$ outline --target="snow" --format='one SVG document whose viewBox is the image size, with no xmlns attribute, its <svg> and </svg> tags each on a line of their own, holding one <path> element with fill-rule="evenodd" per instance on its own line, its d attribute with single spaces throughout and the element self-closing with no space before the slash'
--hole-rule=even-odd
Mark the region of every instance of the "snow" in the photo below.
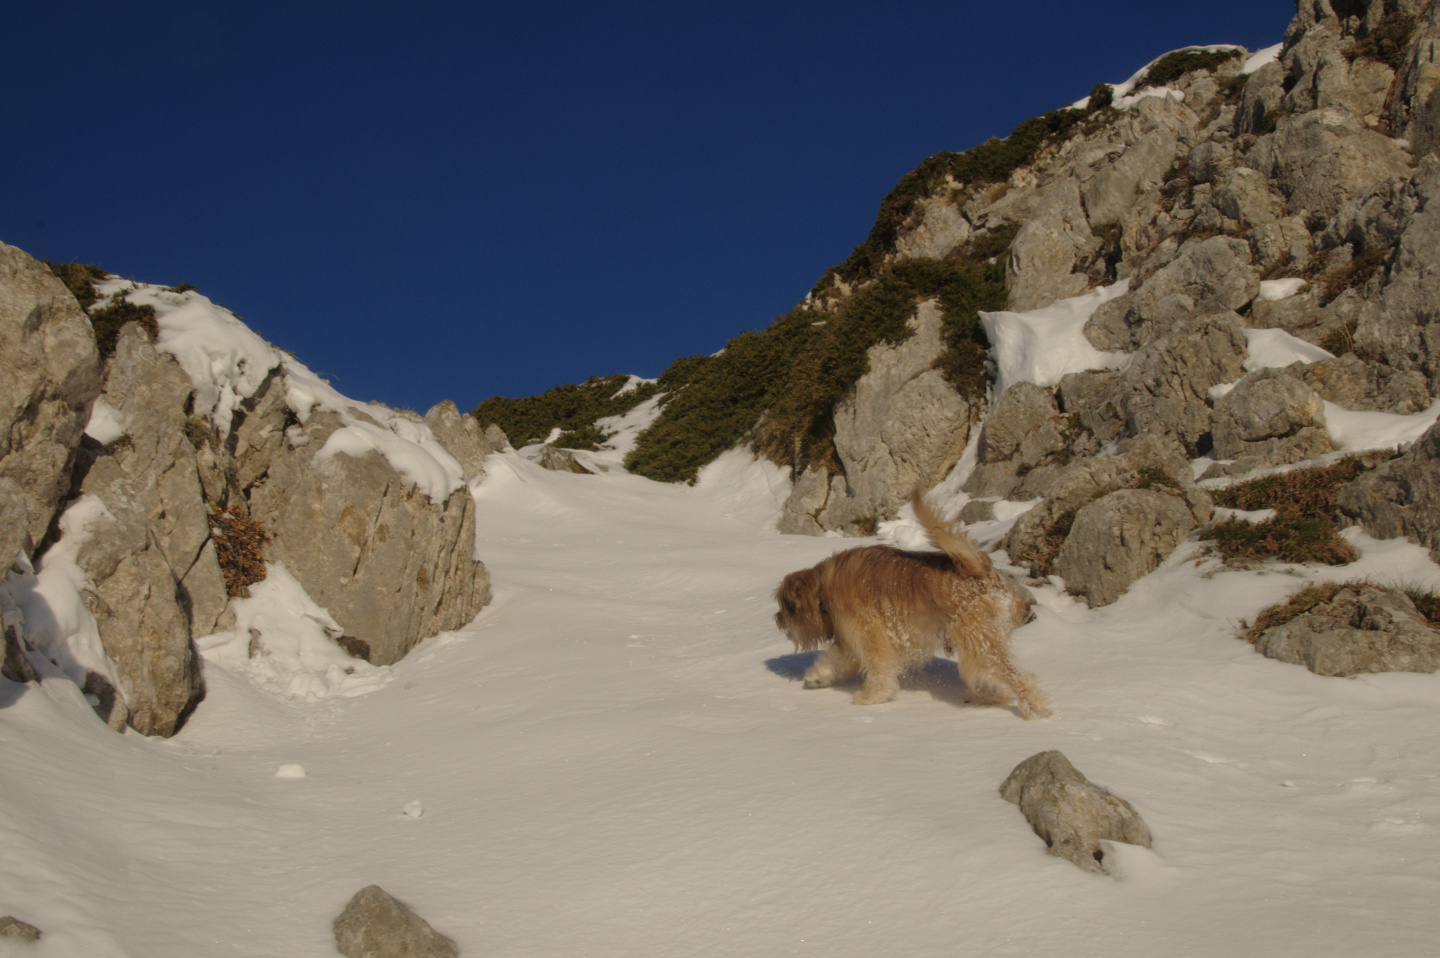
<svg viewBox="0 0 1440 958">
<path fill-rule="evenodd" d="M 1247 342 L 1247 355 L 1242 366 L 1248 373 L 1265 368 L 1282 368 L 1297 362 L 1308 363 L 1334 358 L 1333 354 L 1293 335 L 1282 329 L 1244 329 Z"/>
<path fill-rule="evenodd" d="M 1258 299 L 1264 301 L 1276 301 L 1285 299 L 1294 295 L 1307 285 L 1307 281 L 1302 278 L 1284 278 L 1275 280 L 1262 280 L 1259 285 Z"/>
<path fill-rule="evenodd" d="M 1440 417 L 1440 399 L 1426 410 L 1416 414 L 1406 415 L 1373 411 L 1351 411 L 1328 401 L 1324 402 L 1326 424 L 1332 443 L 1338 451 L 1351 452 L 1393 448 L 1412 443 L 1427 431 Z"/>
<path fill-rule="evenodd" d="M 1038 618 L 1015 633 L 1015 654 L 1051 697 L 1055 718 L 1025 723 L 1011 709 L 964 706 L 953 665 L 940 661 L 906 680 L 895 702 L 866 709 L 850 703 L 850 689 L 803 690 L 798 678 L 807 663 L 772 625 L 773 589 L 781 576 L 862 541 L 778 535 L 773 529 L 786 484 L 774 468 L 732 451 L 691 486 L 660 485 L 617 470 L 591 476 L 546 472 L 513 451 L 491 456 L 476 495 L 481 552 L 493 576 L 494 600 L 469 627 L 426 640 L 364 696 L 297 694 L 233 655 L 246 625 L 204 654 L 207 697 L 172 741 L 107 731 L 68 681 L 1 685 L 0 902 L 46 932 L 25 954 L 47 956 L 333 956 L 330 922 L 357 889 L 377 882 L 460 943 L 461 954 L 548 955 L 949 955 L 1406 956 L 1429 953 L 1440 930 L 1440 773 L 1440 676 L 1400 674 L 1331 679 L 1261 657 L 1234 635 L 1241 623 L 1313 580 L 1358 578 L 1440 588 L 1440 571 L 1420 546 L 1347 532 L 1363 558 L 1342 568 L 1273 565 L 1262 572 L 1227 572 L 1188 544 L 1112 606 L 1091 610 L 1048 583 L 1036 588 Z M 1053 856 L 996 789 L 1016 763 L 1047 748 L 1059 748 L 1091 779 L 1133 802 L 1154 832 L 1154 850 L 1111 846 L 1122 880 L 1092 876 Z M 275 568 L 245 611 L 272 660 L 313 654 L 329 616 L 286 589 Z M 917 533 L 904 522 L 886 525 L 892 542 Z"/>
<path fill-rule="evenodd" d="M 1146 64 L 1121 83 L 1111 84 L 1113 91 L 1112 107 L 1118 110 L 1128 110 L 1146 97 L 1163 96 L 1183 102 L 1185 98 L 1183 91 L 1168 87 L 1147 87 L 1137 91 L 1136 86 L 1145 76 L 1153 65 L 1164 57 L 1176 52 L 1207 52 L 1239 49 L 1243 52 L 1246 48 L 1231 44 L 1191 46 L 1168 52 Z M 1241 73 L 1253 72 L 1250 63 L 1255 62 L 1254 69 L 1258 69 L 1266 62 L 1277 57 L 1280 47 L 1276 47 L 1261 51 L 1248 59 Z M 1089 96 L 1070 104 L 1071 109 L 1084 109 L 1088 107 Z"/>
<path fill-rule="evenodd" d="M 1250 75 L 1269 63 L 1277 61 L 1284 46 L 1283 42 L 1260 50 L 1249 56 L 1240 71 L 1241 75 Z"/>
<path fill-rule="evenodd" d="M 992 346 L 992 357 L 997 369 L 993 393 L 996 400 L 1012 385 L 1018 382 L 1031 382 L 1046 386 L 1056 384 L 1068 373 L 1096 369 L 1117 369 L 1129 360 L 1126 353 L 1097 351 L 1084 335 L 1084 327 L 1097 308 L 1128 291 L 1128 279 L 1027 312 L 980 312 L 981 323 Z"/>
<path fill-rule="evenodd" d="M 127 428 L 123 415 L 107 403 L 100 397 L 94 401 L 84 434 L 103 445 L 107 445 L 125 434 Z"/>
<path fill-rule="evenodd" d="M 284 367 L 287 405 L 304 424 L 317 408 L 336 412 L 344 424 L 317 454 L 316 461 L 338 454 L 360 456 L 375 450 L 413 487 L 417 487 L 433 501 L 441 504 L 455 491 L 465 487 L 463 469 L 416 414 L 392 410 L 377 403 L 359 403 L 344 396 L 295 358 L 267 343 L 233 314 L 194 290 L 178 293 L 167 288 L 113 277 L 94 284 L 101 297 L 94 308 L 101 308 L 111 296 L 122 295 L 130 302 L 154 307 L 159 331 L 156 348 L 173 355 L 194 384 L 193 414 L 210 419 L 222 439 L 229 434 L 233 415 L 243 401 L 255 395 L 274 370 Z M 115 424 L 103 414 L 98 422 L 92 414 L 92 428 L 113 431 Z M 303 437 L 291 436 L 296 445 L 303 444 Z"/>
</svg>

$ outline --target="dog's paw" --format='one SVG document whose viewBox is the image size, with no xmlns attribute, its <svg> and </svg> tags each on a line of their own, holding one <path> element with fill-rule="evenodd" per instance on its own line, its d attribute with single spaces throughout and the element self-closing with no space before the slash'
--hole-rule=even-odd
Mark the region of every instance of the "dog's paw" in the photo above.
<svg viewBox="0 0 1440 958">
<path fill-rule="evenodd" d="M 831 669 L 817 665 L 810 668 L 803 676 L 803 688 L 812 689 L 828 687 L 834 683 L 835 677 Z"/>
<path fill-rule="evenodd" d="M 853 699 L 854 704 L 861 705 L 872 705 L 881 704 L 891 701 L 898 692 L 898 683 L 875 683 L 867 682 L 865 686 L 854 694 Z"/>
</svg>

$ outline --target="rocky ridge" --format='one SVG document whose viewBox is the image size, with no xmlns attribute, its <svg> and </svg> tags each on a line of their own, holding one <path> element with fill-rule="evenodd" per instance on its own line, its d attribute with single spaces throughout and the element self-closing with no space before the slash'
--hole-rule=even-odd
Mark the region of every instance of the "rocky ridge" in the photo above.
<svg viewBox="0 0 1440 958">
<path fill-rule="evenodd" d="M 6 558 L 13 563 L 3 584 L 7 676 L 62 675 L 81 685 L 110 725 L 159 736 L 174 734 L 205 693 L 194 640 L 238 629 L 232 602 L 277 563 L 329 614 L 328 637 L 349 654 L 377 666 L 395 662 L 423 638 L 465 624 L 489 601 L 489 573 L 474 555 L 474 505 L 466 482 L 483 476 L 483 455 L 505 443 L 444 403 L 428 417 L 350 401 L 199 294 L 107 279 L 98 282 L 97 306 L 125 300 L 158 314 L 158 338 L 134 321 L 125 325 L 104 359 L 76 298 L 47 267 L 16 248 L 0 245 L 0 336 L 6 337 L 0 488 Z M 78 587 L 84 609 L 58 610 L 45 582 L 69 574 Z M 235 637 L 255 657 L 270 653 L 262 628 Z"/>
</svg>

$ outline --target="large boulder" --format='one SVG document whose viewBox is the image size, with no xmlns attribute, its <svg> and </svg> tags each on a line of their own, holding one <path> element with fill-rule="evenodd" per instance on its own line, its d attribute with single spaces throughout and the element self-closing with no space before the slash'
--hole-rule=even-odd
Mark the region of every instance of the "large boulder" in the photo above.
<svg viewBox="0 0 1440 958">
<path fill-rule="evenodd" d="M 1148 344 L 1167 330 L 1198 315 L 1238 310 L 1253 300 L 1259 292 L 1259 273 L 1253 266 L 1249 243 L 1232 237 L 1218 236 L 1202 240 L 1191 240 L 1182 245 L 1174 259 L 1148 277 L 1137 288 L 1098 307 L 1085 327 L 1085 335 L 1097 349 L 1129 351 Z"/>
<path fill-rule="evenodd" d="M 1254 639 L 1257 650 L 1272 659 L 1303 665 L 1320 676 L 1339 676 L 1394 671 L 1433 672 L 1440 668 L 1440 633 L 1422 616 L 1406 593 L 1365 583 L 1345 585 L 1331 597 L 1290 620 L 1260 632 Z"/>
<path fill-rule="evenodd" d="M 19 249 L 0 243 L 0 479 L 11 479 L 24 497 L 25 515 L 7 515 L 7 521 L 19 523 L 25 534 L 21 545 L 28 554 L 40 544 L 71 487 L 71 467 L 94 401 L 101 389 L 100 370 L 92 327 L 71 293 L 49 269 Z M 15 558 L 7 554 L 2 560 L 7 564 Z"/>
<path fill-rule="evenodd" d="M 1332 447 L 1326 427 L 1324 406 L 1319 394 L 1284 369 L 1266 368 L 1250 373 L 1215 403 L 1213 431 L 1215 456 L 1220 459 L 1255 457 L 1268 464 L 1277 465 L 1304 461 L 1331 451 Z"/>
<path fill-rule="evenodd" d="M 1090 782 L 1060 751 L 1052 750 L 1034 755 L 1018 765 L 1000 786 L 1000 795 L 1007 801 L 1018 805 L 1037 836 L 1044 840 L 1050 854 L 1070 861 L 1085 871 L 1100 874 L 1111 874 L 1105 865 L 1102 841 L 1114 841 L 1149 848 L 1152 842 L 1150 831 L 1131 803 Z"/>
<path fill-rule="evenodd" d="M 1079 509 L 1054 564 L 1054 572 L 1063 578 L 1068 592 L 1084 597 L 1092 608 L 1114 603 L 1134 582 L 1155 569 L 1198 526 L 1189 504 L 1181 495 L 1155 489 L 1128 489 L 1113 492 Z"/>
<path fill-rule="evenodd" d="M 1248 347 L 1239 318 L 1231 312 L 1205 316 L 1189 323 L 1176 324 L 1169 332 L 1144 346 L 1120 375 L 1119 407 L 1131 431 L 1137 435 L 1160 435 L 1178 440 L 1191 458 L 1206 453 L 1213 422 L 1209 394 L 1212 387 L 1239 380 L 1244 372 L 1243 363 Z"/>
<path fill-rule="evenodd" d="M 485 567 L 474 559 L 475 515 L 470 491 L 462 486 L 437 501 L 375 451 L 319 455 L 328 440 L 344 427 L 336 414 L 315 411 L 293 439 L 298 444 L 272 459 L 264 481 L 249 489 L 249 513 L 271 536 L 266 558 L 283 563 L 315 602 L 326 609 L 347 633 L 368 644 L 372 664 L 393 664 L 424 637 L 465 625 L 490 600 L 489 577 Z"/>
<path fill-rule="evenodd" d="M 1011 246 L 1006 265 L 1009 310 L 1024 311 L 1039 308 L 1083 292 L 1088 284 L 1086 277 L 1072 272 L 1078 256 L 1097 242 L 1091 234 L 1077 183 L 1068 177 L 1048 185 L 1041 193 L 1039 203 L 1016 236 Z"/>
<path fill-rule="evenodd" d="M 926 198 L 919 203 L 920 211 L 919 220 L 913 228 L 903 231 L 896 240 L 896 259 L 901 261 L 915 258 L 938 259 L 943 258 L 970 238 L 973 228 L 955 205 L 942 199 Z"/>
<path fill-rule="evenodd" d="M 1400 371 L 1382 363 L 1366 362 L 1348 352 L 1341 356 L 1306 364 L 1297 362 L 1286 368 L 1287 372 L 1300 379 L 1323 399 L 1347 409 L 1359 411 L 1382 411 L 1405 415 L 1423 412 L 1432 403 L 1424 375 L 1415 370 Z"/>
<path fill-rule="evenodd" d="M 1359 477 L 1339 490 L 1336 500 L 1342 512 L 1360 523 L 1367 533 L 1378 538 L 1394 538 L 1406 536 L 1429 548 L 1434 559 L 1440 563 L 1440 422 L 1429 429 L 1402 455 Z"/>
</svg>

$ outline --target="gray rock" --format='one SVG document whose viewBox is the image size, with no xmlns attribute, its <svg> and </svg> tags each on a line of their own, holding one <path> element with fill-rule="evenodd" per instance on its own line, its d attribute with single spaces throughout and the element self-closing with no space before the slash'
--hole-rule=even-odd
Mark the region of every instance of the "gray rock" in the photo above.
<svg viewBox="0 0 1440 958">
<path fill-rule="evenodd" d="M 980 436 L 979 451 L 981 462 L 993 462 L 1007 460 L 1017 455 L 1027 439 L 1058 414 L 1053 391 L 1033 383 L 1022 382 L 1015 384 L 1005 391 L 987 417 Z"/>
<path fill-rule="evenodd" d="M 896 260 L 921 258 L 941 259 L 968 240 L 972 233 L 972 227 L 963 214 L 955 205 L 942 199 L 928 197 L 920 201 L 920 216 L 918 224 L 913 228 L 902 232 L 896 242 Z"/>
<path fill-rule="evenodd" d="M 1285 97 L 1286 70 L 1279 62 L 1272 62 L 1267 64 L 1252 74 L 1247 80 L 1236 108 L 1233 126 L 1236 135 L 1260 133 L 1265 127 L 1267 118 L 1277 114 Z"/>
<path fill-rule="evenodd" d="M 1405 415 L 1421 412 L 1428 408 L 1431 402 L 1425 377 L 1416 370 L 1400 371 L 1381 363 L 1368 363 L 1348 352 L 1339 357 L 1310 363 L 1297 363 L 1287 368 L 1287 372 L 1300 378 L 1322 398 L 1350 410 L 1363 411 L 1382 411 Z"/>
<path fill-rule="evenodd" d="M 1440 152 L 1440 85 L 1432 90 L 1420 109 L 1415 112 L 1410 129 L 1411 152 L 1418 160 L 1427 155 L 1435 155 Z"/>
<path fill-rule="evenodd" d="M 424 418 L 436 438 L 460 463 L 468 481 L 484 477 L 483 461 L 489 454 L 503 450 L 509 443 L 503 431 L 494 423 L 483 430 L 473 416 L 461 414 L 453 401 L 445 400 L 430 409 Z"/>
<path fill-rule="evenodd" d="M 869 370 L 856 384 L 853 393 L 834 408 L 835 446 L 845 474 L 828 477 L 823 507 L 817 514 L 803 511 L 821 498 L 819 476 L 793 491 L 785 511 L 796 518 L 783 520 L 787 531 L 815 531 L 803 518 L 809 515 L 820 529 L 870 534 L 876 521 L 894 517 L 917 485 L 930 485 L 941 480 L 958 461 L 968 440 L 972 415 L 970 406 L 932 365 L 945 348 L 940 337 L 942 313 L 933 300 L 917 307 L 914 335 L 899 344 L 874 346 L 868 352 Z"/>
<path fill-rule="evenodd" d="M 547 443 L 542 446 L 537 464 L 550 471 L 567 472 L 577 474 L 591 474 L 590 470 L 586 468 L 578 462 L 572 450 L 557 447 Z"/>
<path fill-rule="evenodd" d="M 1410 138 L 1413 144 L 1423 129 L 1422 123 L 1427 110 L 1434 110 L 1435 91 L 1440 84 L 1440 9 L 1421 0 L 1400 0 L 1399 10 L 1417 17 L 1418 24 L 1409 49 L 1402 61 L 1393 86 L 1389 123 L 1391 129 Z"/>
<path fill-rule="evenodd" d="M 1332 447 L 1326 427 L 1322 398 L 1301 380 L 1283 369 L 1267 368 L 1251 372 L 1215 403 L 1213 422 L 1214 453 L 1218 459 L 1233 459 L 1253 455 L 1271 466 L 1307 460 L 1331 451 Z"/>
<path fill-rule="evenodd" d="M 1137 198 L 1159 186 L 1176 159 L 1178 144 L 1175 133 L 1167 129 L 1156 129 L 1126 147 L 1114 162 L 1103 167 L 1086 186 L 1083 197 L 1089 221 L 1095 224 L 1110 224 L 1119 222 L 1124 214 L 1135 205 Z"/>
<path fill-rule="evenodd" d="M 1005 547 L 1013 561 L 1029 561 L 1036 553 L 1058 519 L 1116 490 L 1132 487 L 1141 480 L 1143 471 L 1154 470 L 1168 477 L 1194 499 L 1192 510 L 1197 522 L 1208 521 L 1208 497 L 1193 487 L 1192 470 L 1182 447 L 1173 440 L 1153 435 L 1122 441 L 1118 454 L 1089 457 L 1072 462 L 1053 483 L 1047 499 L 1019 518 L 1005 540 Z"/>
<path fill-rule="evenodd" d="M 1092 437 L 1097 448 L 1076 451 L 1081 454 L 1092 455 L 1099 451 L 1099 447 L 1118 439 L 1125 426 L 1125 419 L 1119 408 L 1119 394 L 1120 373 L 1112 371 L 1087 371 L 1064 375 L 1056 390 L 1062 411 L 1068 415 L 1078 417 L 1078 421 Z"/>
<path fill-rule="evenodd" d="M 1362 583 L 1344 586 L 1333 597 L 1285 623 L 1266 630 L 1256 638 L 1256 649 L 1268 657 L 1304 666 L 1319 675 L 1337 676 L 1396 671 L 1433 672 L 1440 668 L 1440 633 L 1417 611 L 1411 599 L 1402 592 Z"/>
<path fill-rule="evenodd" d="M 1010 309 L 1020 311 L 1039 308 L 1083 292 L 1088 284 L 1086 277 L 1073 272 L 1077 257 L 1096 243 L 1089 228 L 1077 185 L 1073 179 L 1065 178 L 1050 185 L 1041 192 L 1036 206 L 1012 243 L 1006 265 Z M 1128 199 L 1134 201 L 1133 192 Z"/>
<path fill-rule="evenodd" d="M 1292 216 L 1257 226 L 1246 232 L 1244 237 L 1251 247 L 1254 261 L 1265 272 L 1278 269 L 1291 274 L 1302 272 L 1309 263 L 1314 247 L 1313 238 L 1302 216 Z M 1252 310 L 1262 306 L 1266 302 L 1257 299 L 1252 304 Z"/>
<path fill-rule="evenodd" d="M 114 356 L 106 367 L 103 399 L 123 416 L 130 441 L 110 454 L 128 479 L 128 490 L 145 519 L 148 532 L 178 580 L 195 637 L 209 634 L 230 624 L 227 612 L 228 597 L 210 537 L 210 521 L 193 444 L 186 434 L 185 408 L 193 390 L 189 377 L 171 355 L 158 352 L 137 325 L 129 324 L 120 332 Z M 96 488 L 96 494 L 109 504 L 106 488 Z"/>
<path fill-rule="evenodd" d="M 1252 266 L 1249 243 L 1232 237 L 1219 236 L 1185 242 L 1175 259 L 1143 281 L 1138 288 L 1099 307 L 1087 325 L 1084 334 L 1097 349 L 1130 351 L 1148 343 L 1164 331 L 1195 316 L 1239 309 L 1253 300 L 1259 291 L 1259 274 Z"/>
<path fill-rule="evenodd" d="M 1054 571 L 1065 580 L 1067 591 L 1084 597 L 1092 608 L 1110 604 L 1120 598 L 1132 583 L 1155 569 L 1193 531 L 1197 524 L 1186 501 L 1178 495 L 1149 489 L 1130 489 L 1112 492 L 1078 510 L 1071 529 L 1055 561 Z"/>
<path fill-rule="evenodd" d="M 1220 180 L 1234 168 L 1235 161 L 1233 145 L 1227 141 L 1208 140 L 1197 145 L 1190 152 L 1187 162 L 1188 171 L 1192 181 L 1198 184 L 1213 183 Z"/>
<path fill-rule="evenodd" d="M 370 885 L 355 894 L 333 923 L 337 950 L 347 958 L 456 958 L 460 952 L 454 941 L 436 931 L 422 918 L 406 905 L 391 896 L 377 885 Z"/>
<path fill-rule="evenodd" d="M 28 551 L 40 544 L 70 489 L 72 463 L 101 384 L 99 362 L 91 325 L 74 298 L 49 269 L 19 249 L 0 243 L 0 478 L 12 479 L 23 493 L 26 505 L 23 547 Z"/>
<path fill-rule="evenodd" d="M 1190 324 L 1179 325 L 1139 350 L 1130 364 L 1120 375 L 1119 406 L 1132 433 L 1139 435 L 1156 434 L 1180 441 L 1190 458 L 1204 453 L 1204 440 L 1211 430 L 1211 410 L 1207 393 L 1213 386 L 1238 380 L 1242 376 L 1247 344 L 1238 316 L 1223 313 L 1204 316 Z"/>
<path fill-rule="evenodd" d="M 43 936 L 41 930 L 30 924 L 11 916 L 0 917 L 0 937 L 18 938 L 30 942 L 38 941 Z"/>
<path fill-rule="evenodd" d="M 1344 514 L 1358 521 L 1369 535 L 1384 539 L 1406 536 L 1430 549 L 1432 558 L 1440 563 L 1440 422 L 1428 429 L 1401 457 L 1384 463 L 1341 488 L 1337 494 L 1337 503 Z"/>
<path fill-rule="evenodd" d="M 1244 162 L 1275 183 L 1287 197 L 1287 213 L 1305 212 L 1331 218 L 1345 202 L 1390 176 L 1408 176 L 1410 156 L 1391 138 L 1363 127 L 1353 114 L 1339 107 L 1328 107 L 1280 120 L 1275 133 L 1262 137 L 1255 147 L 1246 154 Z"/>
<path fill-rule="evenodd" d="M 28 557 L 30 540 L 28 528 L 28 508 L 24 491 L 13 479 L 0 475 L 0 579 L 23 552 Z"/>
<path fill-rule="evenodd" d="M 409 485 L 377 452 L 356 456 L 337 454 L 316 462 L 313 455 L 336 424 L 317 411 L 303 427 L 309 441 L 272 461 L 264 483 L 250 489 L 250 513 L 272 536 L 267 558 L 282 562 L 315 602 L 328 610 L 345 631 L 370 645 L 373 664 L 392 664 L 423 638 L 467 624 L 490 599 L 488 571 L 473 558 L 475 513 L 469 489 L 457 489 L 442 503 L 432 502 L 422 489 Z"/>
<path fill-rule="evenodd" d="M 1131 804 L 1089 781 L 1060 751 L 1052 750 L 1031 756 L 1015 768 L 1000 787 L 1000 794 L 1006 801 L 1017 804 L 1037 835 L 1045 841 L 1050 854 L 1067 860 L 1092 873 L 1107 874 L 1101 841 L 1116 841 L 1149 848 L 1152 840 L 1148 827 Z"/>
<path fill-rule="evenodd" d="M 1434 320 L 1440 313 L 1440 227 L 1440 159 L 1430 157 L 1423 160 L 1406 189 L 1414 194 L 1415 211 L 1401 232 L 1393 254 L 1388 260 L 1385 283 L 1378 297 L 1371 297 L 1362 307 L 1355 336 L 1356 351 L 1382 361 L 1399 370 L 1417 370 L 1427 377 L 1431 394 L 1440 393 L 1440 323 Z"/>
<path fill-rule="evenodd" d="M 1253 169 L 1242 167 L 1228 173 L 1210 196 L 1210 204 L 1225 217 L 1239 224 L 1239 228 L 1247 230 L 1278 221 L 1284 213 L 1284 199 L 1270 190 L 1264 177 Z"/>
<path fill-rule="evenodd" d="M 814 518 L 823 510 L 828 500 L 830 491 L 830 475 L 827 469 L 811 465 L 807 467 L 801 476 L 795 481 L 779 521 L 778 529 L 781 534 L 823 535 L 825 531 Z"/>
<path fill-rule="evenodd" d="M 205 693 L 197 655 L 192 643 L 189 618 L 179 596 L 177 578 L 149 526 L 141 499 L 130 477 L 112 455 L 101 455 L 87 471 L 81 486 L 81 494 L 99 496 L 108 513 L 88 528 L 76 557 L 77 565 L 90 577 L 95 589 L 82 595 L 96 620 L 104 650 L 115 666 L 129 714 L 128 725 L 145 735 L 172 736 Z"/>
<path fill-rule="evenodd" d="M 0 676 L 13 682 L 22 683 L 37 681 L 39 677 L 28 658 L 26 644 L 22 636 L 23 628 L 21 623 L 4 623 L 3 628 L 3 659 L 0 659 Z"/>
</svg>

